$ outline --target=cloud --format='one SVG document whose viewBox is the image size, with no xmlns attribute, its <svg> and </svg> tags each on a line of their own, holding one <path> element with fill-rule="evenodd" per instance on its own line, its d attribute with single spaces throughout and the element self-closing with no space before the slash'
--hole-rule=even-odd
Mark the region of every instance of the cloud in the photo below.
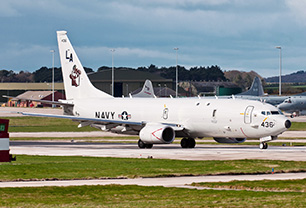
<svg viewBox="0 0 306 208">
<path fill-rule="evenodd" d="M 306 12 L 305 14 L 306 6 L 306 1 L 302 0 L 286 0 L 285 2 L 287 6 L 288 6 L 291 11 L 291 15 L 295 17 L 296 21 L 300 23 L 301 25 L 306 26 Z"/>
<path fill-rule="evenodd" d="M 86 66 L 95 68 L 104 65 L 111 66 L 111 48 L 115 48 L 115 61 L 116 65 L 136 67 L 153 64 L 160 66 L 175 65 L 175 56 L 174 47 L 179 47 L 179 64 L 187 66 L 204 65 L 220 65 L 224 68 L 243 68 L 265 73 L 270 73 L 268 68 L 273 69 L 278 57 L 274 46 L 281 45 L 288 53 L 284 55 L 284 60 L 292 60 L 288 70 L 293 70 L 303 65 L 304 61 L 299 54 L 303 54 L 304 48 L 303 44 L 305 35 L 306 5 L 305 1 L 299 0 L 260 0 L 256 1 L 236 0 L 154 0 L 150 1 L 138 0 L 92 0 L 88 2 L 81 0 L 21 0 L 0 0 L 0 22 L 1 26 L 0 41 L 2 48 L 0 60 L 2 68 L 21 69 L 25 66 L 32 70 L 36 70 L 38 65 L 50 65 L 50 48 L 56 48 L 56 30 L 67 30 L 69 37 L 75 45 L 82 63 Z"/>
<path fill-rule="evenodd" d="M 19 16 L 19 12 L 14 8 L 14 6 L 13 2 L 4 0 L 1 0 L 0 3 L 0 17 L 10 17 Z"/>
<path fill-rule="evenodd" d="M 0 52 L 0 59 L 1 67 L 2 69 L 11 70 L 26 70 L 31 71 L 36 70 L 43 66 L 51 66 L 52 64 L 50 51 L 51 47 L 38 45 L 23 45 L 16 43 L 14 44 L 9 44 L 7 47 L 3 48 Z M 56 64 L 58 65 L 58 61 Z"/>
</svg>

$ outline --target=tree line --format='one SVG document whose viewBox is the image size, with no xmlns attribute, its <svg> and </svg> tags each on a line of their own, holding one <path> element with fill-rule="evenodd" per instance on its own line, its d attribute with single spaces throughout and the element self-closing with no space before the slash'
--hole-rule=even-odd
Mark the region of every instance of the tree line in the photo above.
<svg viewBox="0 0 306 208">
<path fill-rule="evenodd" d="M 179 80 L 182 81 L 190 80 L 197 81 L 225 81 L 226 79 L 223 72 L 218 65 L 205 67 L 202 66 L 198 67 L 194 67 L 187 69 L 183 66 L 178 66 Z M 43 67 L 33 72 L 29 72 L 21 71 L 17 73 L 11 70 L 0 70 L 0 81 L 3 82 L 52 82 L 52 68 Z M 114 70 L 121 69 L 125 69 L 134 70 L 153 73 L 159 75 L 164 78 L 169 79 L 176 80 L 176 66 L 164 67 L 158 67 L 152 64 L 150 66 L 146 67 L 131 68 L 125 67 L 115 67 Z M 54 70 L 54 78 L 55 82 L 62 82 L 62 72 L 60 66 L 59 68 L 55 67 Z M 97 72 L 104 70 L 110 70 L 113 68 L 105 66 L 103 66 L 98 68 Z M 91 73 L 95 71 L 89 67 L 84 67 L 86 73 Z"/>
</svg>

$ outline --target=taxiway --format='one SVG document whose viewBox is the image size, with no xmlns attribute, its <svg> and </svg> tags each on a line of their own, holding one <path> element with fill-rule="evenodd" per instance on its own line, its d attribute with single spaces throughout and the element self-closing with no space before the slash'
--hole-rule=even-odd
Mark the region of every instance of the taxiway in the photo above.
<svg viewBox="0 0 306 208">
<path fill-rule="evenodd" d="M 151 149 L 139 149 L 136 143 L 117 143 L 114 141 L 111 143 L 75 142 L 61 141 L 11 141 L 10 144 L 11 154 L 39 155 L 60 156 L 79 156 L 102 157 L 142 158 L 146 158 L 150 157 L 158 159 L 198 160 L 229 160 L 252 159 L 277 160 L 298 161 L 306 161 L 306 147 L 272 146 L 265 150 L 261 150 L 257 145 L 252 146 L 238 145 L 218 145 L 200 144 L 192 149 L 185 149 L 181 148 L 180 144 L 168 144 L 156 145 Z"/>
</svg>

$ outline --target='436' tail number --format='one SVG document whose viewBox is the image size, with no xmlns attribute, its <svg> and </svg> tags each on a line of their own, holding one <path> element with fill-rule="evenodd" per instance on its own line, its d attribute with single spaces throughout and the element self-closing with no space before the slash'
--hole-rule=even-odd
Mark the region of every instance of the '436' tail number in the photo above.
<svg viewBox="0 0 306 208">
<path fill-rule="evenodd" d="M 261 125 L 262 127 L 269 128 L 273 128 L 275 124 L 274 122 L 269 122 L 265 121 L 267 122 L 262 122 Z"/>
</svg>

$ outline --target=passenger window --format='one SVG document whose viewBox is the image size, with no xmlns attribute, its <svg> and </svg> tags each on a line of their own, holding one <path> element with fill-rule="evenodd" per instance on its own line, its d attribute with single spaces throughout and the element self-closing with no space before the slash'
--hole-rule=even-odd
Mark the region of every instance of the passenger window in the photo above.
<svg viewBox="0 0 306 208">
<path fill-rule="evenodd" d="M 261 112 L 262 115 L 266 115 L 266 112 L 264 111 Z"/>
<path fill-rule="evenodd" d="M 266 112 L 267 115 L 271 115 L 271 112 L 269 111 Z"/>
<path fill-rule="evenodd" d="M 213 112 L 212 117 L 215 117 L 216 115 L 216 111 L 218 110 L 214 109 Z"/>
</svg>

